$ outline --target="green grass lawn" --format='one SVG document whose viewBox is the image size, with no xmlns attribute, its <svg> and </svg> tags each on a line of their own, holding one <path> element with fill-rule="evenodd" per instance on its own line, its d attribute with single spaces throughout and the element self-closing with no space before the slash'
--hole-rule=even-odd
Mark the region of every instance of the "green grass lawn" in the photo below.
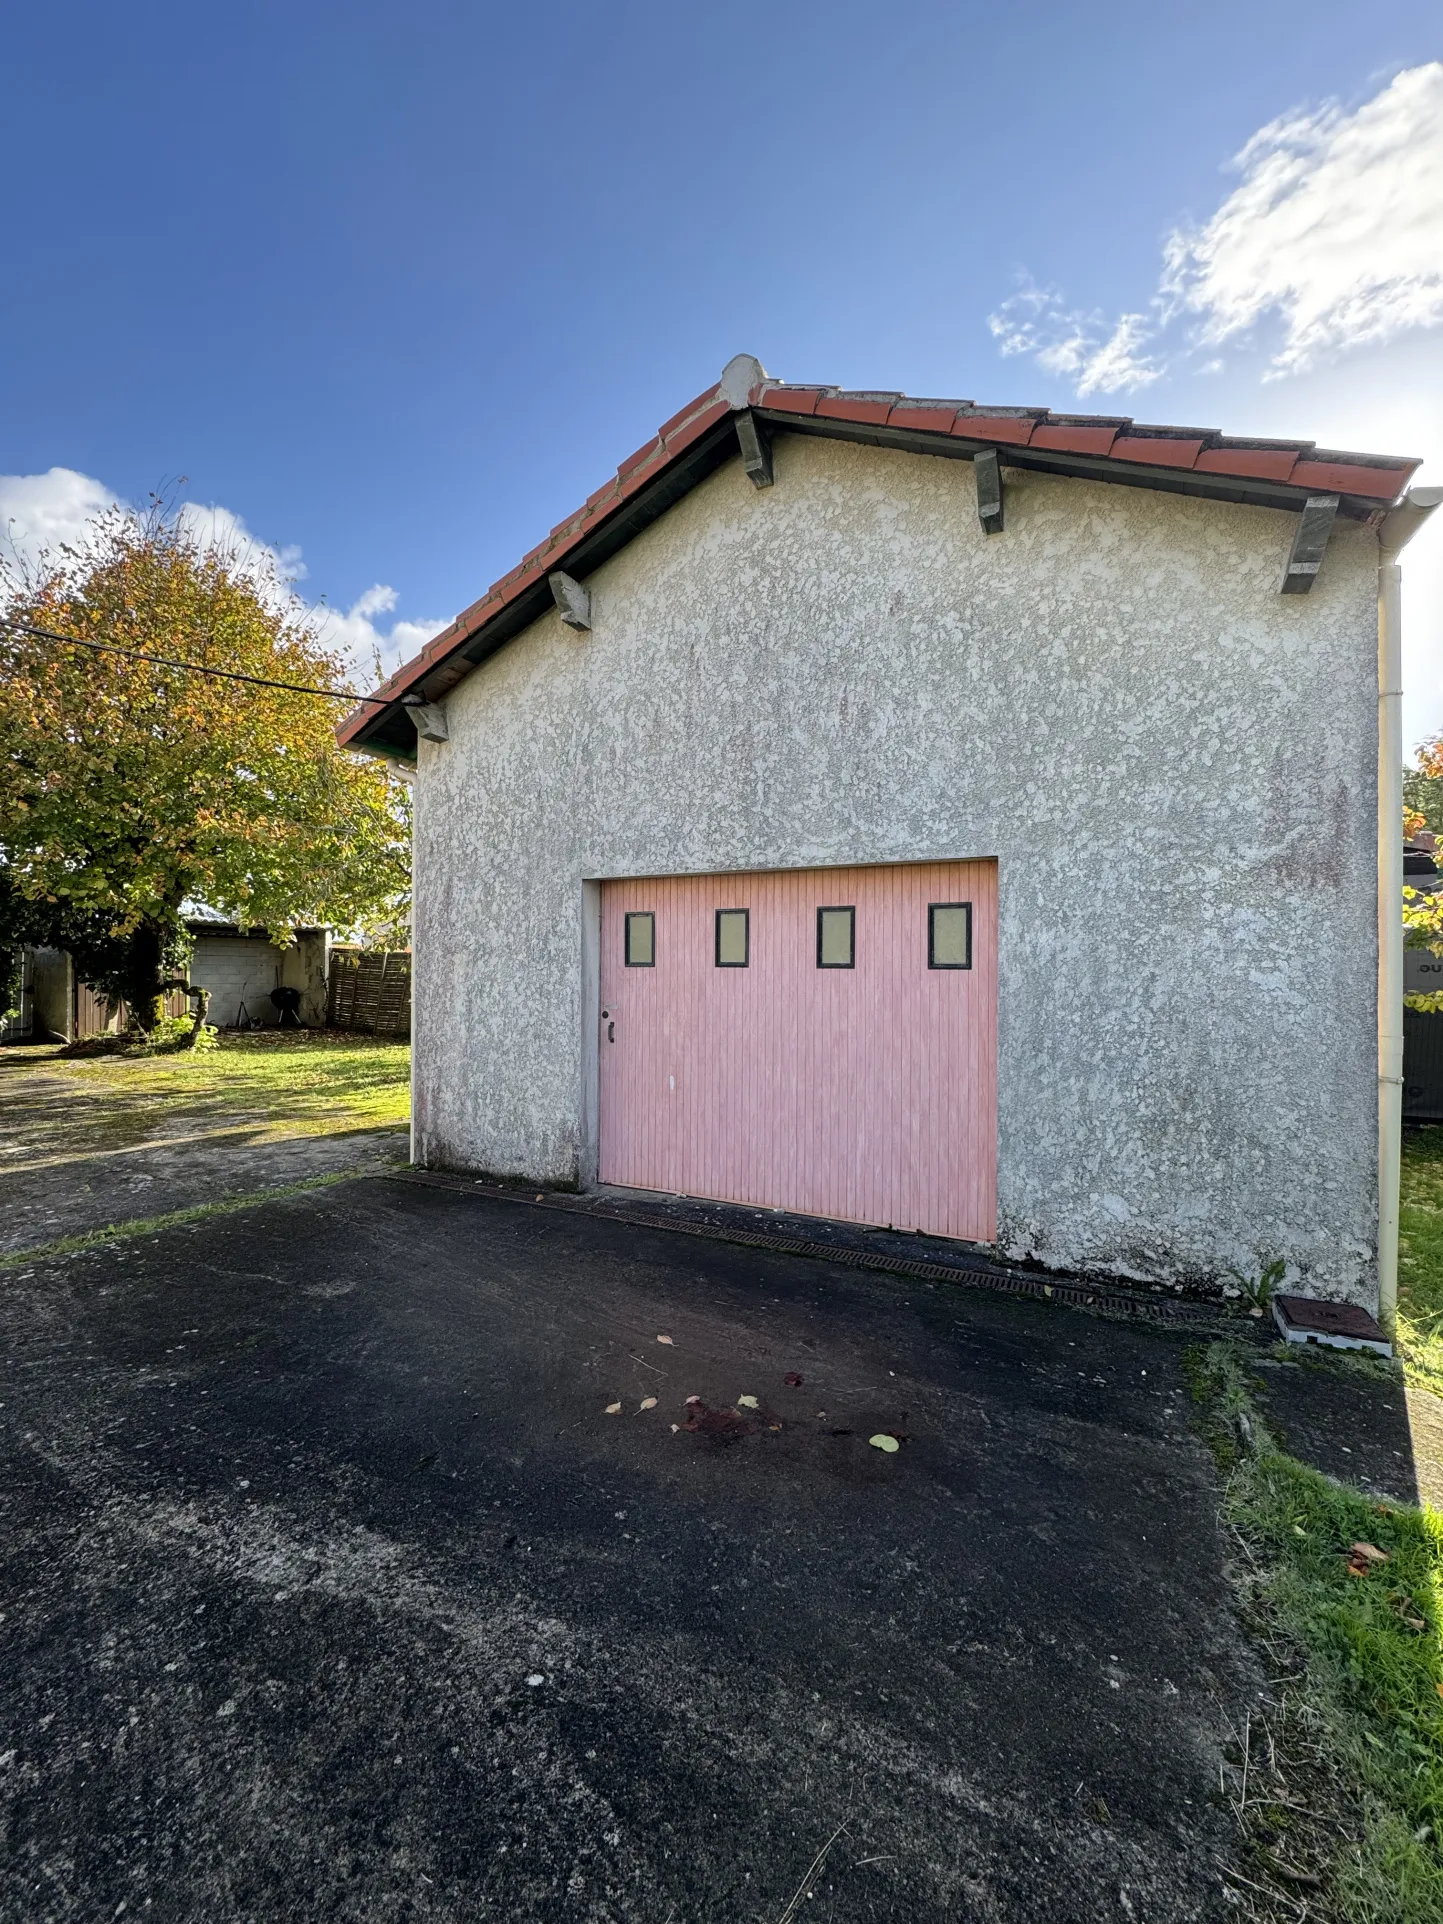
<svg viewBox="0 0 1443 1924">
<path fill-rule="evenodd" d="M 1218 1343 L 1194 1361 L 1194 1388 L 1204 1408 L 1203 1426 L 1226 1477 L 1223 1513 L 1240 1552 L 1234 1566 L 1250 1627 L 1265 1648 L 1272 1685 L 1272 1705 L 1260 1712 L 1252 1792 L 1235 1780 L 1228 1794 L 1253 1861 L 1252 1873 L 1279 1902 L 1240 1915 L 1347 1920 L 1347 1924 L 1435 1924 L 1443 1909 L 1443 1516 L 1346 1487 L 1283 1452 L 1272 1437 L 1255 1402 L 1251 1353 Z M 1315 1367 L 1345 1367 L 1324 1357 Z"/>
<path fill-rule="evenodd" d="M 0 1089 L 17 1127 L 39 1153 L 80 1153 L 144 1138 L 161 1119 L 185 1118 L 201 1133 L 246 1124 L 256 1139 L 400 1125 L 409 1120 L 409 1044 L 316 1030 L 221 1036 L 216 1048 L 202 1053 L 62 1060 L 51 1050 L 12 1048 L 0 1053 Z"/>
<path fill-rule="evenodd" d="M 1403 1132 L 1397 1347 L 1409 1383 L 1443 1397 L 1443 1126 L 1425 1126 Z"/>
</svg>

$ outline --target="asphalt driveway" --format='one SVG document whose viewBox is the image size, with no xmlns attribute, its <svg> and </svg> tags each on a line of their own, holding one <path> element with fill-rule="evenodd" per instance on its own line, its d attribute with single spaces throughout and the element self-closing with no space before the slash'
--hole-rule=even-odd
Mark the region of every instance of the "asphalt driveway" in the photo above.
<svg viewBox="0 0 1443 1924">
<path fill-rule="evenodd" d="M 1148 1920 L 1224 1917 L 1230 1820 L 1215 1800 L 1220 1748 L 1263 1684 L 1229 1601 L 1212 1466 L 1189 1431 L 1180 1337 L 1057 1308 L 375 1177 L 8 1273 L 0 1290 L 5 1355 L 0 1478 L 0 1915 L 31 1920 L 695 1920 Z"/>
</svg>

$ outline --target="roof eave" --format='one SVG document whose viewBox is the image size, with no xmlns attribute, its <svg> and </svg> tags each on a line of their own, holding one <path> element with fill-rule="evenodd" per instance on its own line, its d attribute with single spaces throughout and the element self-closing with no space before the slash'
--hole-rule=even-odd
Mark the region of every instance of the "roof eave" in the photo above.
<svg viewBox="0 0 1443 1924">
<path fill-rule="evenodd" d="M 851 422 L 835 418 L 805 417 L 760 406 L 753 411 L 775 431 L 844 439 L 910 452 L 969 461 L 984 450 L 995 450 L 1003 466 L 1217 500 L 1297 512 L 1318 489 L 1256 478 L 1125 461 L 1116 457 L 1007 444 L 992 438 L 969 439 L 959 435 Z M 1372 496 L 1339 494 L 1339 512 L 1357 521 L 1371 520 L 1391 504 Z M 1408 476 L 1400 472 L 1400 491 Z"/>
<path fill-rule="evenodd" d="M 1028 408 L 974 408 L 971 403 L 910 401 L 903 396 L 793 387 L 763 379 L 747 393 L 729 385 L 734 370 L 748 357 L 737 357 L 718 384 L 684 407 L 584 505 L 396 674 L 337 730 L 341 745 L 388 757 L 408 770 L 416 764 L 416 734 L 405 707 L 439 700 L 474 668 L 555 606 L 547 577 L 557 569 L 583 580 L 739 451 L 735 422 L 748 409 L 771 433 L 810 434 L 949 459 L 973 460 L 982 451 L 996 451 L 1002 466 L 1297 513 L 1317 493 L 1337 494 L 1339 514 L 1376 525 L 1402 495 L 1418 462 L 1330 454 L 1307 443 L 1235 442 L 1208 430 L 1154 428 L 1113 417 L 1071 417 Z M 1125 427 L 1129 454 L 1171 444 L 1234 470 L 1214 471 L 1113 454 L 1099 445 Z M 1308 478 L 1297 481 L 1235 471 L 1250 460 L 1265 468 L 1272 450 L 1293 454 Z M 1354 493 L 1345 486 L 1350 461 L 1374 490 Z M 1084 443 L 1083 448 L 1034 444 L 1037 432 Z M 897 423 L 898 412 L 927 419 L 926 427 Z M 1387 499 L 1377 491 L 1396 475 L 1397 487 Z"/>
</svg>

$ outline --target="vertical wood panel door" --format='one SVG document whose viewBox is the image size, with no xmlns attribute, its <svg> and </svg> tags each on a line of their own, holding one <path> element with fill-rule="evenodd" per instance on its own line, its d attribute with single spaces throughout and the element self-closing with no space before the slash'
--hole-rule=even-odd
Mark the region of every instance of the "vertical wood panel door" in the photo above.
<svg viewBox="0 0 1443 1924">
<path fill-rule="evenodd" d="M 996 863 L 976 861 L 614 881 L 601 891 L 600 1178 L 604 1183 L 755 1204 L 980 1241 L 996 1236 Z"/>
</svg>

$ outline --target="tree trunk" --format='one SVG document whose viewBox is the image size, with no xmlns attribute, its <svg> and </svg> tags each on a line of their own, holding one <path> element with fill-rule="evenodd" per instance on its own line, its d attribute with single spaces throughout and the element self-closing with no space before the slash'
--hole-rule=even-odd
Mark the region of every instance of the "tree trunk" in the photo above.
<svg viewBox="0 0 1443 1924">
<path fill-rule="evenodd" d="M 162 967 L 167 932 L 159 923 L 142 922 L 130 937 L 125 972 L 125 999 L 129 1009 L 131 1024 L 147 1036 L 153 1031 L 161 1017 Z"/>
<path fill-rule="evenodd" d="M 204 1025 L 210 997 L 210 990 L 192 987 L 187 991 L 193 1002 L 193 1021 L 191 1030 L 183 1046 L 187 1049 L 194 1049 Z"/>
</svg>

